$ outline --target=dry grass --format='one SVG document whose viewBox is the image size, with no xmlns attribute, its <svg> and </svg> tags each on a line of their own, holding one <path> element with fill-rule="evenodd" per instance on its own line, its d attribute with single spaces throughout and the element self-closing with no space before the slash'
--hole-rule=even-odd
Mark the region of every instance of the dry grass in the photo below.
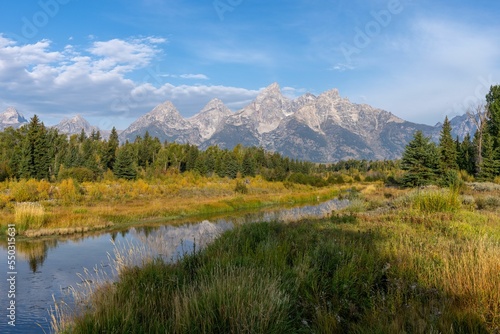
<svg viewBox="0 0 500 334">
<path fill-rule="evenodd" d="M 19 232 L 25 231 L 29 229 L 38 229 L 43 227 L 45 223 L 46 217 L 45 210 L 43 206 L 39 203 L 29 202 L 25 202 L 21 203 L 17 203 L 15 206 L 14 221 Z"/>
</svg>

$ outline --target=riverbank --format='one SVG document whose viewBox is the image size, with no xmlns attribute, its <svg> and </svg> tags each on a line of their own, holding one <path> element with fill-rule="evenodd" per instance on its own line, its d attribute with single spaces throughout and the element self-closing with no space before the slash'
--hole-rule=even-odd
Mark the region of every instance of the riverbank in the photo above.
<svg viewBox="0 0 500 334">
<path fill-rule="evenodd" d="M 0 203 L 1 213 L 4 218 L 0 226 L 0 231 L 3 236 L 8 223 L 15 223 L 19 234 L 25 237 L 37 237 L 47 235 L 61 235 L 75 233 L 83 233 L 95 230 L 110 230 L 150 222 L 166 222 L 188 217 L 201 217 L 208 214 L 233 212 L 281 205 L 314 202 L 333 198 L 354 185 L 345 185 L 319 188 L 305 185 L 279 182 L 268 182 L 259 177 L 239 179 L 231 179 L 214 177 L 208 178 L 186 173 L 150 182 L 118 180 L 77 184 L 72 180 L 67 180 L 54 184 L 34 180 L 14 182 L 5 182 L 0 184 Z M 354 187 L 362 189 L 367 186 L 359 184 Z"/>
<path fill-rule="evenodd" d="M 327 219 L 307 220 L 289 224 L 261 223 L 244 225 L 226 233 L 205 249 L 174 264 L 155 260 L 141 268 L 136 267 L 125 269 L 116 284 L 106 284 L 97 288 L 80 316 L 71 318 L 62 313 L 55 315 L 54 329 L 59 333 L 120 332 L 219 333 L 227 332 L 278 333 L 374 333 L 410 332 L 414 333 L 445 332 L 468 333 L 494 333 L 500 330 L 500 228 L 499 204 L 493 199 L 498 197 L 497 191 L 470 189 L 461 194 L 443 189 L 414 190 L 400 195 L 391 189 L 368 188 L 354 196 L 352 207 Z"/>
</svg>

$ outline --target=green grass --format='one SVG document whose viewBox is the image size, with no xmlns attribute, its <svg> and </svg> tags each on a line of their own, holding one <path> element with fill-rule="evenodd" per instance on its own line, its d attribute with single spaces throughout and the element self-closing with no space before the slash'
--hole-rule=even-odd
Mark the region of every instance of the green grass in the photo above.
<svg viewBox="0 0 500 334">
<path fill-rule="evenodd" d="M 328 219 L 303 221 L 291 224 L 261 223 L 243 225 L 225 233 L 203 251 L 186 257 L 176 264 L 167 264 L 156 259 L 142 267 L 126 268 L 117 283 L 104 285 L 96 291 L 82 315 L 59 322 L 56 326 L 60 332 L 85 333 L 463 333 L 493 333 L 500 328 L 500 257 L 500 240 L 497 218 L 471 212 L 445 213 L 427 213 L 424 218 L 434 223 L 414 224 L 420 213 L 401 210 L 389 214 L 369 215 L 364 214 L 334 215 Z"/>
<path fill-rule="evenodd" d="M 427 189 L 423 190 L 415 190 L 411 192 L 398 201 L 400 206 L 423 213 L 448 212 L 454 212 L 460 209 L 461 205 L 461 200 L 459 194 L 455 191 L 444 189 Z"/>
</svg>

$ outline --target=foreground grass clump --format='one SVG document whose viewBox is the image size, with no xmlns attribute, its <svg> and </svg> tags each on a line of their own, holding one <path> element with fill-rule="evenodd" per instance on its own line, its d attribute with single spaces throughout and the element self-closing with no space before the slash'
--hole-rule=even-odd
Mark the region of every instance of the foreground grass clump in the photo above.
<svg viewBox="0 0 500 334">
<path fill-rule="evenodd" d="M 434 229 L 424 228 L 418 224 L 397 220 L 398 212 L 371 217 L 360 215 L 335 215 L 328 219 L 303 221 L 291 224 L 261 223 L 244 225 L 225 233 L 205 249 L 174 264 L 155 260 L 141 268 L 135 267 L 122 270 L 118 283 L 100 286 L 82 313 L 69 321 L 62 317 L 55 327 L 60 332 L 83 333 L 339 333 L 493 333 L 500 329 L 500 237 L 497 232 L 499 223 L 485 221 L 479 234 L 473 229 L 461 229 L 454 232 L 440 226 Z M 445 223 L 451 226 L 465 224 L 451 219 Z"/>
<path fill-rule="evenodd" d="M 25 231 L 29 229 L 35 229 L 43 227 L 46 219 L 45 210 L 43 206 L 39 203 L 27 202 L 17 203 L 15 207 L 14 221 L 17 225 L 18 231 Z"/>
<path fill-rule="evenodd" d="M 425 190 L 414 190 L 399 200 L 399 204 L 407 208 L 424 213 L 447 212 L 454 212 L 460 209 L 461 205 L 461 200 L 458 192 L 447 189 L 427 189 Z"/>
</svg>

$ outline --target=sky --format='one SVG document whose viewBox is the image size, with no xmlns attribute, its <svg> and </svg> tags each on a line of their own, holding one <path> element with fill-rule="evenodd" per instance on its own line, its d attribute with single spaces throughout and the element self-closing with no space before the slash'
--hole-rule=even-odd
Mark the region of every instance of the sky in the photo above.
<svg viewBox="0 0 500 334">
<path fill-rule="evenodd" d="M 433 125 L 449 116 L 461 115 L 471 106 L 482 102 L 490 86 L 500 82 L 500 2 L 488 0 L 274 0 L 24 0 L 3 0 L 0 12 L 0 112 L 11 105 L 28 118 L 36 114 L 48 125 L 54 125 L 64 118 L 79 114 L 101 129 L 124 129 L 136 119 L 164 101 L 171 100 L 185 118 L 192 116 L 213 98 L 219 98 L 235 112 L 252 101 L 263 88 L 277 81 L 286 97 L 295 98 L 307 92 L 317 95 L 336 87 L 342 96 L 356 103 L 365 103 L 389 111 L 406 120 Z"/>
</svg>

